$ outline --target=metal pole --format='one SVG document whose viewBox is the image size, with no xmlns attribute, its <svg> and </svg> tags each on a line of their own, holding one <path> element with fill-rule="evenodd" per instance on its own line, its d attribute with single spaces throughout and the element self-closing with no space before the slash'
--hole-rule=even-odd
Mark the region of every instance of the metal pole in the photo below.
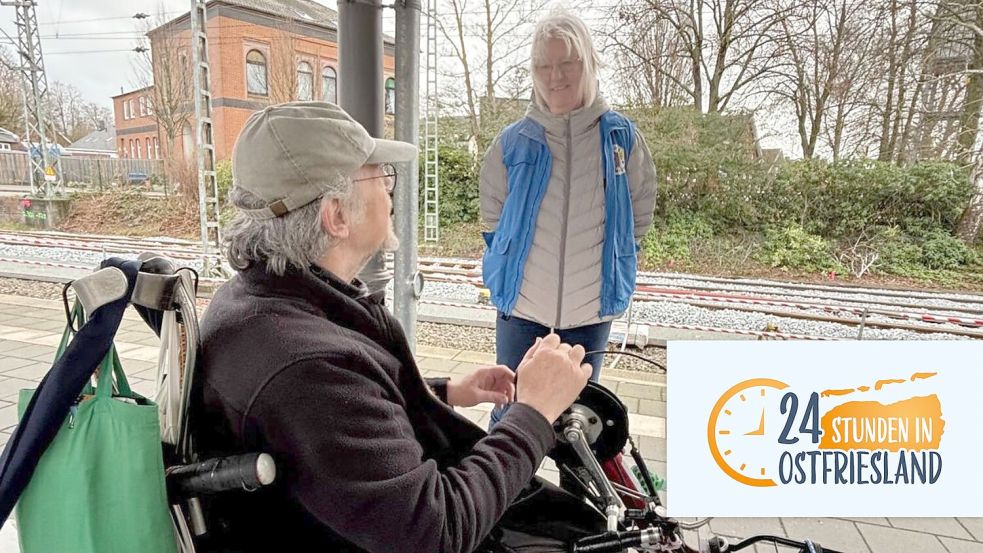
<svg viewBox="0 0 983 553">
<path fill-rule="evenodd" d="M 417 303 L 422 286 L 422 278 L 417 269 L 419 178 L 418 159 L 400 165 L 397 169 L 402 184 L 395 189 L 395 228 L 400 241 L 400 247 L 395 256 L 394 299 L 394 312 L 407 337 L 411 351 L 415 352 Z M 398 0 L 395 7 L 396 20 L 395 49 L 396 74 L 395 117 L 395 139 L 418 144 L 419 130 L 419 106 L 420 20 L 421 0 Z"/>
<path fill-rule="evenodd" d="M 340 105 L 374 137 L 381 138 L 384 130 L 383 55 L 381 0 L 339 0 L 338 5 L 338 19 L 340 84 L 339 95 Z M 379 253 L 370 260 L 359 276 L 371 293 L 384 291 L 390 275 L 386 269 L 385 254 Z"/>
</svg>

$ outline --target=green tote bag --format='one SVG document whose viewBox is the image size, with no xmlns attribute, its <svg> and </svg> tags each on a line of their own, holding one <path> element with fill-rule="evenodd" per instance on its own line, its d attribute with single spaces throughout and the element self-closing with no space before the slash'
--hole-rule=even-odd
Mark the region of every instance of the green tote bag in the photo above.
<svg viewBox="0 0 983 553">
<path fill-rule="evenodd" d="M 176 553 L 177 548 L 166 495 L 157 405 L 131 391 L 113 346 L 101 366 L 97 389 L 87 386 L 80 402 L 76 405 L 41 458 L 32 478 L 19 500 L 16 511 L 22 553 Z M 34 390 L 21 390 L 19 407 L 22 414 Z M 114 374 L 118 392 L 113 391 Z"/>
</svg>

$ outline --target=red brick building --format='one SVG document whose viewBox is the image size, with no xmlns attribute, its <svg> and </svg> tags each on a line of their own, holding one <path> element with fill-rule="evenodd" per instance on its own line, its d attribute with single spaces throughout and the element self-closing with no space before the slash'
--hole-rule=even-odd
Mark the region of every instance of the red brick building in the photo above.
<svg viewBox="0 0 983 553">
<path fill-rule="evenodd" d="M 294 100 L 320 100 L 337 101 L 338 82 L 345 77 L 338 70 L 337 12 L 309 0 L 212 0 L 207 3 L 208 15 L 207 28 L 213 109 L 214 141 L 218 160 L 229 159 L 236 138 L 250 114 L 270 104 Z M 148 32 L 153 53 L 154 85 L 115 96 L 113 100 L 117 125 L 117 144 L 121 158 L 157 159 L 167 155 L 168 145 L 172 140 L 175 158 L 191 159 L 194 132 L 190 98 L 192 88 L 190 22 L 188 13 Z M 384 64 L 387 111 L 392 109 L 394 62 L 393 42 L 386 38 Z M 175 96 L 182 96 L 185 101 L 173 102 Z M 155 105 L 163 108 L 154 113 Z"/>
<path fill-rule="evenodd" d="M 147 87 L 118 95 L 113 98 L 117 134 L 116 138 L 117 152 L 120 158 L 144 159 L 161 159 L 161 143 L 157 127 L 157 122 L 153 115 L 153 87 Z"/>
</svg>

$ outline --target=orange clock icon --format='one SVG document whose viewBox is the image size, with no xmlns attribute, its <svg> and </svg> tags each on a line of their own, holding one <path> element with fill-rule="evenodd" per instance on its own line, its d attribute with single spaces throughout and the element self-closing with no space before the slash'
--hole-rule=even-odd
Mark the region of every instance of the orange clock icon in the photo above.
<svg viewBox="0 0 983 553">
<path fill-rule="evenodd" d="M 770 424 L 766 412 L 775 413 L 774 407 L 778 405 L 779 397 L 775 392 L 787 388 L 787 384 L 777 380 L 765 378 L 755 378 L 738 383 L 729 389 L 718 399 L 711 412 L 707 429 L 708 442 L 712 456 L 719 467 L 734 480 L 750 486 L 761 487 L 776 486 L 775 482 L 768 475 L 769 456 L 769 443 L 773 443 L 779 432 L 774 424 Z"/>
</svg>

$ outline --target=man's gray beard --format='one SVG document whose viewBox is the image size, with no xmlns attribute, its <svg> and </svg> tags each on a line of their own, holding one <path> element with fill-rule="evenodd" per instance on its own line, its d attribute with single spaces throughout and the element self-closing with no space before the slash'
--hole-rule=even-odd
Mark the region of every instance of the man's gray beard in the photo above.
<svg viewBox="0 0 983 553">
<path fill-rule="evenodd" d="M 388 234 L 381 248 L 381 251 L 386 252 L 393 252 L 397 251 L 400 245 L 400 240 L 396 235 L 393 228 L 390 227 Z"/>
</svg>

